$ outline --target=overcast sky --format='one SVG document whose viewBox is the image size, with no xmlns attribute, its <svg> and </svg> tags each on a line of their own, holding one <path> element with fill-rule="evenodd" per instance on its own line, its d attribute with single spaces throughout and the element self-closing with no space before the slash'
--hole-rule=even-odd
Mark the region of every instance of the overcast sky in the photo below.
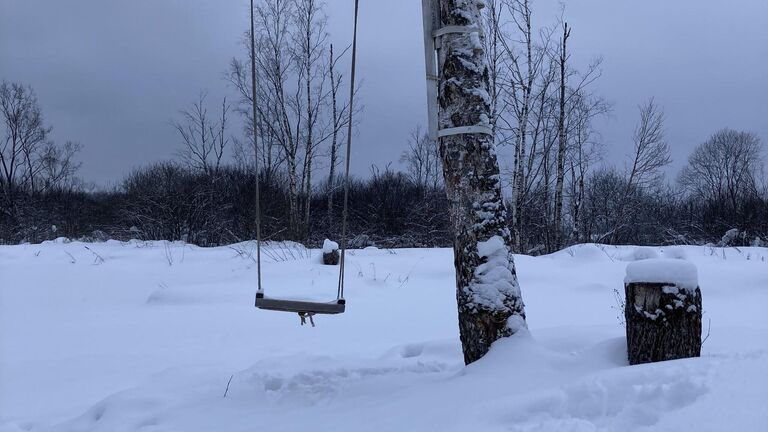
<svg viewBox="0 0 768 432">
<path fill-rule="evenodd" d="M 81 176 L 101 186 L 113 184 L 132 168 L 172 157 L 180 142 L 170 124 L 179 110 L 194 101 L 201 90 L 207 90 L 212 100 L 234 95 L 222 77 L 231 57 L 241 55 L 240 37 L 248 25 L 247 0 L 0 0 L 0 80 L 28 83 L 36 90 L 48 123 L 54 126 L 53 136 L 57 141 L 74 140 L 83 143 Z M 768 143 L 768 0 L 584 0 L 567 2 L 566 19 L 574 29 L 569 43 L 577 66 L 597 55 L 604 57 L 603 73 L 594 90 L 614 104 L 613 115 L 599 124 L 609 163 L 621 164 L 629 149 L 631 133 L 637 118 L 637 105 L 653 95 L 667 114 L 667 135 L 675 161 L 671 171 L 681 167 L 691 149 L 720 127 L 753 131 Z M 413 126 L 425 123 L 425 95 L 420 1 L 414 0 L 361 0 L 358 73 L 364 79 L 360 98 L 365 108 L 352 156 L 356 174 L 365 174 L 371 164 L 396 163 Z M 328 0 L 332 38 L 341 46 L 351 38 L 352 0 Z M 538 0 L 534 7 L 539 24 L 553 22 L 557 13 L 557 2 Z"/>
</svg>

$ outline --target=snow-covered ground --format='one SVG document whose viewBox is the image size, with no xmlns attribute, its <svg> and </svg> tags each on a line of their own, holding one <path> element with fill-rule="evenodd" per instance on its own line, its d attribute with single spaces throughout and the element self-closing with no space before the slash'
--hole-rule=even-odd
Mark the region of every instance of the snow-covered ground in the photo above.
<svg viewBox="0 0 768 432">
<path fill-rule="evenodd" d="M 345 315 L 316 318 L 317 328 L 301 327 L 295 315 L 254 310 L 255 271 L 250 244 L 208 249 L 177 243 L 111 242 L 94 244 L 51 242 L 42 245 L 0 246 L 0 431 L 360 431 L 768 431 L 768 249 L 691 247 L 643 248 L 581 245 L 544 257 L 518 256 L 516 261 L 531 331 L 497 343 L 485 358 L 465 368 L 458 343 L 451 251 L 446 249 L 362 250 L 349 252 Z M 711 331 L 700 358 L 628 367 L 615 289 L 622 293 L 627 262 L 651 257 L 686 258 L 697 266 L 704 307 L 704 328 L 711 321 Z M 293 247 L 276 247 L 265 252 L 264 282 L 268 295 L 306 296 L 331 300 L 335 296 L 337 268 L 320 265 L 320 250 L 306 251 Z"/>
</svg>

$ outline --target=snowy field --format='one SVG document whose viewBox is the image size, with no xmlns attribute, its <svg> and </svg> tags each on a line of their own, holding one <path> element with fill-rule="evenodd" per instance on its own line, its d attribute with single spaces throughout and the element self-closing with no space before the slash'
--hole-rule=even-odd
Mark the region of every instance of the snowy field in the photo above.
<svg viewBox="0 0 768 432">
<path fill-rule="evenodd" d="M 0 246 L 0 431 L 181 431 L 718 431 L 763 432 L 768 430 L 768 249 L 691 247 L 644 248 L 580 245 L 549 256 L 516 258 L 531 333 L 498 342 L 484 359 L 464 368 L 458 338 L 451 251 L 447 249 L 352 250 L 348 262 L 347 311 L 344 315 L 316 318 L 317 328 L 301 327 L 295 315 L 254 310 L 255 267 L 250 255 L 253 244 L 207 249 L 179 243 L 111 242 L 89 244 L 59 241 L 38 245 Z M 704 332 L 712 325 L 700 358 L 629 367 L 626 362 L 625 339 L 614 289 L 623 294 L 624 270 L 629 261 L 652 256 L 685 258 L 697 265 L 704 304 Z M 333 299 L 338 268 L 320 265 L 319 252 L 279 246 L 265 253 L 264 280 L 268 295 Z"/>
</svg>

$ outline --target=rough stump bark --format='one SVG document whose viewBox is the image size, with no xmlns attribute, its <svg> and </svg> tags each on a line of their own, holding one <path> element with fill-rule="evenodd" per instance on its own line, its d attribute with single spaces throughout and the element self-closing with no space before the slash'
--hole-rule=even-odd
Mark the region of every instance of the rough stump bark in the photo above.
<svg viewBox="0 0 768 432">
<path fill-rule="evenodd" d="M 625 283 L 626 304 L 624 309 L 626 325 L 628 360 L 631 365 L 691 357 L 699 357 L 701 349 L 702 312 L 701 290 L 697 287 L 693 290 L 680 287 L 673 283 Z"/>
<path fill-rule="evenodd" d="M 329 252 L 323 252 L 323 264 L 328 265 L 339 265 L 340 253 L 338 249 L 335 249 Z"/>
</svg>

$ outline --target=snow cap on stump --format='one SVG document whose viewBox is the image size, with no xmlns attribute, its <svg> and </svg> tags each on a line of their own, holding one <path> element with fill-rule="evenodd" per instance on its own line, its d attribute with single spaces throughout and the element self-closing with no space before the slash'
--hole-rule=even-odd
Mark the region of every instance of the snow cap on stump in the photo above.
<svg viewBox="0 0 768 432">
<path fill-rule="evenodd" d="M 334 251 L 339 249 L 339 244 L 336 242 L 332 241 L 328 239 L 325 239 L 323 243 L 323 253 L 330 253 Z"/>
<path fill-rule="evenodd" d="M 323 264 L 328 265 L 335 265 L 339 264 L 340 256 L 338 243 L 325 238 L 323 245 L 323 252 L 322 254 Z"/>
<path fill-rule="evenodd" d="M 624 281 L 626 284 L 633 283 L 666 283 L 673 284 L 681 289 L 694 290 L 698 287 L 698 279 L 697 268 L 693 263 L 679 259 L 645 259 L 629 263 L 626 268 L 626 276 Z"/>
</svg>

